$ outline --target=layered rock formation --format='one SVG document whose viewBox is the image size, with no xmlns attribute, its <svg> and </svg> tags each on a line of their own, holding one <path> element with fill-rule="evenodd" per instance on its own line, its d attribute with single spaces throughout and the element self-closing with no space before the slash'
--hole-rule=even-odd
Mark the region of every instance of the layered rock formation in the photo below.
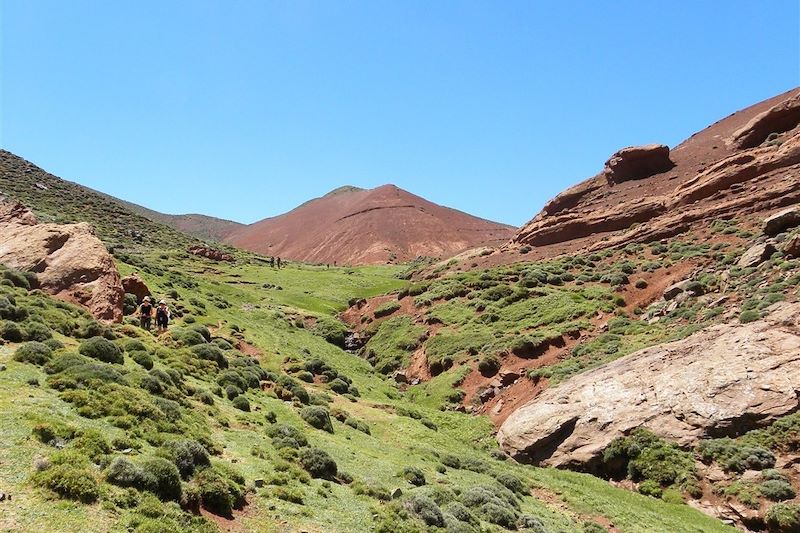
<svg viewBox="0 0 800 533">
<path fill-rule="evenodd" d="M 85 223 L 63 225 L 57 224 L 37 224 L 34 216 L 20 204 L 0 204 L 0 263 L 12 268 L 36 273 L 40 288 L 58 298 L 84 306 L 98 319 L 117 322 L 122 320 L 122 305 L 124 293 L 120 277 L 113 259 L 90 225 Z"/>
<path fill-rule="evenodd" d="M 624 149 L 614 154 L 600 174 L 564 192 L 548 203 L 541 212 L 518 232 L 511 244 L 544 247 L 575 241 L 576 246 L 594 250 L 669 237 L 686 231 L 697 222 L 774 209 L 800 202 L 800 91 L 795 90 L 734 114 L 693 136 L 670 152 L 662 145 Z"/>
<path fill-rule="evenodd" d="M 556 388 L 549 389 L 510 416 L 500 428 L 497 438 L 502 448 L 518 460 L 553 466 L 591 470 L 606 447 L 615 439 L 643 426 L 660 436 L 685 445 L 701 438 L 740 434 L 800 409 L 800 304 L 779 303 L 767 318 L 748 324 L 733 324 L 711 327 L 680 341 L 645 349 L 574 377 Z"/>
</svg>

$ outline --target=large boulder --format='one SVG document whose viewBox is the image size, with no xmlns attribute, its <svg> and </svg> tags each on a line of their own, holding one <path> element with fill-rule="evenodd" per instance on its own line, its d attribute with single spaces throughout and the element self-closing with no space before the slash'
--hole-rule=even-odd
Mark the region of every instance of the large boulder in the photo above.
<svg viewBox="0 0 800 533">
<path fill-rule="evenodd" d="M 137 301 L 141 302 L 144 297 L 151 295 L 151 292 L 142 278 L 138 274 L 134 273 L 122 278 L 121 282 L 125 293 L 136 295 Z"/>
<path fill-rule="evenodd" d="M 764 221 L 764 226 L 763 230 L 765 234 L 773 236 L 778 234 L 787 229 L 800 225 L 800 208 L 793 206 L 776 213 L 768 217 Z"/>
<path fill-rule="evenodd" d="M 26 225 L 35 225 L 37 222 L 35 215 L 25 206 L 19 202 L 11 201 L 3 201 L 0 197 L 0 224 L 11 223 Z"/>
<path fill-rule="evenodd" d="M 591 470 L 611 441 L 642 426 L 665 438 L 686 446 L 701 438 L 737 435 L 800 409 L 800 304 L 779 303 L 767 318 L 747 324 L 733 324 L 710 327 L 683 340 L 645 349 L 574 377 L 557 387 L 546 391 L 511 415 L 500 428 L 497 437 L 502 448 L 518 460 L 560 467 L 572 467 Z"/>
<path fill-rule="evenodd" d="M 776 250 L 775 246 L 771 243 L 767 242 L 753 245 L 742 255 L 737 264 L 740 268 L 750 268 L 755 267 L 769 259 Z"/>
<path fill-rule="evenodd" d="M 622 149 L 613 154 L 605 164 L 603 174 L 609 183 L 620 183 L 625 181 L 643 179 L 669 170 L 675 166 L 669 156 L 669 147 L 662 144 L 651 144 L 642 146 L 628 147 Z"/>
<path fill-rule="evenodd" d="M 124 294 L 119 274 L 113 259 L 90 225 L 85 223 L 63 225 L 57 224 L 31 224 L 30 218 L 24 211 L 16 209 L 18 216 L 0 219 L 0 264 L 16 269 L 36 273 L 41 289 L 59 298 L 86 307 L 94 317 L 101 320 L 119 322 L 122 318 L 122 306 Z M 10 208 L 0 206 L 0 213 L 9 212 Z"/>
</svg>

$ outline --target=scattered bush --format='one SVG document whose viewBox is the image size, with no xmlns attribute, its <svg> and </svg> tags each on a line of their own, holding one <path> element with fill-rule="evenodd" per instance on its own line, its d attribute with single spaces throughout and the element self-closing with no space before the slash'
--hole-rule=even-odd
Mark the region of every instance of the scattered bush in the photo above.
<svg viewBox="0 0 800 533">
<path fill-rule="evenodd" d="M 301 465 L 312 477 L 317 478 L 332 479 L 336 476 L 337 470 L 336 462 L 323 450 L 312 447 L 301 449 L 299 456 L 299 460 Z"/>
<path fill-rule="evenodd" d="M 769 530 L 775 532 L 793 532 L 800 531 L 800 504 L 792 503 L 781 503 L 772 506 L 765 514 L 765 521 Z"/>
<path fill-rule="evenodd" d="M 91 471 L 84 467 L 68 464 L 58 464 L 34 475 L 34 482 L 38 485 L 48 488 L 62 497 L 79 501 L 85 503 L 91 503 L 97 500 L 100 492 L 98 484 Z"/>
<path fill-rule="evenodd" d="M 323 407 L 317 406 L 310 406 L 302 409 L 301 408 L 300 415 L 308 424 L 317 429 L 320 429 L 333 434 L 333 429 L 328 410 Z"/>
<path fill-rule="evenodd" d="M 201 471 L 196 476 L 194 482 L 199 488 L 200 498 L 204 507 L 213 513 L 223 516 L 230 517 L 233 508 L 239 507 L 243 504 L 245 491 L 244 486 L 244 480 L 241 475 L 219 464 Z"/>
<path fill-rule="evenodd" d="M 740 472 L 747 470 L 762 470 L 773 467 L 775 463 L 775 457 L 770 451 L 762 447 L 743 444 L 728 438 L 701 441 L 697 448 L 697 452 L 701 460 L 707 464 L 714 460 L 726 470 Z"/>
<path fill-rule="evenodd" d="M 744 323 L 748 323 L 753 322 L 761 318 L 760 313 L 756 310 L 749 309 L 751 310 L 746 310 L 742 311 L 739 317 L 740 322 L 744 324 Z"/>
<path fill-rule="evenodd" d="M 217 346 L 213 344 L 198 344 L 191 347 L 191 351 L 198 357 L 202 359 L 215 362 L 219 368 L 228 368 L 229 365 L 228 360 L 221 349 Z"/>
<path fill-rule="evenodd" d="M 491 376 L 497 373 L 501 366 L 500 362 L 496 356 L 492 355 L 489 355 L 480 360 L 478 365 L 478 369 L 481 374 L 485 376 Z"/>
<path fill-rule="evenodd" d="M 420 469 L 416 467 L 408 466 L 403 469 L 401 473 L 402 477 L 411 484 L 415 486 L 422 486 L 426 484 L 426 479 L 424 473 Z"/>
<path fill-rule="evenodd" d="M 406 508 L 425 522 L 428 526 L 444 527 L 445 523 L 441 510 L 435 502 L 430 498 L 423 495 L 415 494 L 406 501 Z"/>
<path fill-rule="evenodd" d="M 0 324 L 0 338 L 4 339 L 11 342 L 18 343 L 24 341 L 24 336 L 22 331 L 18 325 L 14 322 L 6 321 Z"/>
<path fill-rule="evenodd" d="M 79 352 L 84 355 L 107 363 L 122 364 L 124 360 L 121 350 L 112 342 L 100 336 L 95 336 L 81 343 L 79 347 Z"/>
<path fill-rule="evenodd" d="M 134 351 L 129 353 L 132 360 L 147 370 L 151 370 L 154 366 L 154 362 L 152 356 L 148 352 L 144 351 Z"/>
<path fill-rule="evenodd" d="M 528 495 L 529 490 L 525 483 L 518 477 L 512 474 L 503 472 L 494 477 L 502 485 L 514 493 L 521 495 Z"/>
<path fill-rule="evenodd" d="M 48 362 L 52 356 L 52 352 L 50 348 L 44 344 L 35 341 L 33 342 L 29 342 L 19 347 L 14 354 L 13 359 L 16 361 L 28 363 L 36 365 L 42 365 Z"/>
<path fill-rule="evenodd" d="M 759 490 L 763 496 L 772 501 L 782 501 L 792 499 L 797 495 L 791 484 L 784 480 L 774 479 L 763 481 L 759 486 Z"/>
<path fill-rule="evenodd" d="M 207 449 L 197 441 L 188 439 L 169 442 L 166 446 L 166 450 L 183 478 L 188 478 L 192 476 L 197 468 L 210 466 L 210 458 Z"/>
<path fill-rule="evenodd" d="M 181 495 L 181 479 L 180 474 L 175 464 L 166 459 L 159 457 L 155 457 L 143 460 L 140 467 L 153 478 L 152 485 L 148 488 L 163 500 L 179 500 Z"/>
<path fill-rule="evenodd" d="M 247 398 L 241 395 L 234 398 L 232 402 L 233 407 L 242 411 L 249 412 L 251 408 L 250 409 L 250 404 Z"/>
</svg>

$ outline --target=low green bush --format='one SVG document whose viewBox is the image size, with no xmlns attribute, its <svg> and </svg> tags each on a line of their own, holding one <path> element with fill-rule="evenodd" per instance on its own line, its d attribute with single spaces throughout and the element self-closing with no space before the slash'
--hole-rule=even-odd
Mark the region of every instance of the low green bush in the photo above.
<svg viewBox="0 0 800 533">
<path fill-rule="evenodd" d="M 159 457 L 154 457 L 143 460 L 140 464 L 141 468 L 153 477 L 153 482 L 149 489 L 163 500 L 180 500 L 181 492 L 181 479 L 180 474 L 175 464 L 166 459 Z"/>
<path fill-rule="evenodd" d="M 418 467 L 408 466 L 403 468 L 401 472 L 401 476 L 407 481 L 411 484 L 415 486 L 422 486 L 426 484 L 426 479 L 424 473 Z"/>
<path fill-rule="evenodd" d="M 495 374 L 500 370 L 501 366 L 500 362 L 496 356 L 492 355 L 488 355 L 481 359 L 478 365 L 478 369 L 481 374 L 485 376 L 491 376 Z"/>
<path fill-rule="evenodd" d="M 765 515 L 765 521 L 769 531 L 783 533 L 795 532 L 800 531 L 800 504 L 794 503 L 779 503 L 769 508 Z"/>
<path fill-rule="evenodd" d="M 49 489 L 64 498 L 76 500 L 85 503 L 91 503 L 97 500 L 100 494 L 99 486 L 95 478 L 90 470 L 82 466 L 67 464 L 58 464 L 34 475 L 33 479 L 35 484 Z"/>
<path fill-rule="evenodd" d="M 322 449 L 311 447 L 300 449 L 299 456 L 299 460 L 301 465 L 312 477 L 317 478 L 332 479 L 336 476 L 337 470 L 337 465 L 333 458 Z"/>
<path fill-rule="evenodd" d="M 329 433 L 333 433 L 333 428 L 328 410 L 326 408 L 319 406 L 309 406 L 300 410 L 300 415 L 308 424 L 317 429 L 323 430 Z"/>
<path fill-rule="evenodd" d="M 762 495 L 768 499 L 774 501 L 783 501 L 795 498 L 796 493 L 792 485 L 785 480 L 777 479 L 770 479 L 763 482 L 759 485 L 759 490 Z"/>
<path fill-rule="evenodd" d="M 444 527 L 445 523 L 443 515 L 441 510 L 434 500 L 424 495 L 416 494 L 407 499 L 405 504 L 407 508 L 429 526 L 440 527 Z"/>
<path fill-rule="evenodd" d="M 172 441 L 166 444 L 164 448 L 169 458 L 173 461 L 182 477 L 187 478 L 191 477 L 197 468 L 207 467 L 211 465 L 210 458 L 207 449 L 201 444 L 195 440 L 191 439 L 181 439 L 183 440 Z"/>
<path fill-rule="evenodd" d="M 133 351 L 129 353 L 132 360 L 147 370 L 151 370 L 154 366 L 154 362 L 152 356 L 146 351 Z"/>
<path fill-rule="evenodd" d="M 191 351 L 198 357 L 202 359 L 215 362 L 219 368 L 228 368 L 229 364 L 228 360 L 222 350 L 217 346 L 213 344 L 198 344 L 191 347 Z"/>
<path fill-rule="evenodd" d="M 251 408 L 249 401 L 245 396 L 240 395 L 234 398 L 232 402 L 233 407 L 237 409 L 242 411 L 249 412 Z"/>
<path fill-rule="evenodd" d="M 79 352 L 84 355 L 107 363 L 122 364 L 124 360 L 122 352 L 118 346 L 104 337 L 96 336 L 82 342 L 79 347 Z"/>
<path fill-rule="evenodd" d="M 43 365 L 49 361 L 52 357 L 52 351 L 47 345 L 34 341 L 22 345 L 14 352 L 13 359 L 16 361 L 37 365 Z"/>
<path fill-rule="evenodd" d="M 729 438 L 706 440 L 700 442 L 696 449 L 701 460 L 706 463 L 714 461 L 721 465 L 725 470 L 739 472 L 747 470 L 762 470 L 773 467 L 775 463 L 775 458 L 771 451 L 763 447 L 748 445 Z"/>
</svg>

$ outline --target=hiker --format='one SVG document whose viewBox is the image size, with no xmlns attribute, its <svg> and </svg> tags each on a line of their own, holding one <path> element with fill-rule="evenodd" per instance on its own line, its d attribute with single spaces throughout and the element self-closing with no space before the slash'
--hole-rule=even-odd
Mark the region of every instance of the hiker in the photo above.
<svg viewBox="0 0 800 533">
<path fill-rule="evenodd" d="M 158 332 L 161 333 L 166 331 L 170 318 L 170 313 L 165 300 L 161 299 L 159 302 L 158 308 L 156 310 L 156 319 Z"/>
<path fill-rule="evenodd" d="M 270 256 L 269 260 L 269 264 L 271 268 L 274 268 L 275 266 L 275 258 L 274 256 Z"/>
<path fill-rule="evenodd" d="M 153 313 L 153 306 L 151 300 L 149 296 L 145 296 L 142 301 L 141 306 L 140 304 L 139 309 L 140 327 L 149 331 L 151 328 L 151 324 Z"/>
<path fill-rule="evenodd" d="M 280 257 L 277 257 L 277 268 L 280 269 L 281 269 L 282 262 Z"/>
</svg>

